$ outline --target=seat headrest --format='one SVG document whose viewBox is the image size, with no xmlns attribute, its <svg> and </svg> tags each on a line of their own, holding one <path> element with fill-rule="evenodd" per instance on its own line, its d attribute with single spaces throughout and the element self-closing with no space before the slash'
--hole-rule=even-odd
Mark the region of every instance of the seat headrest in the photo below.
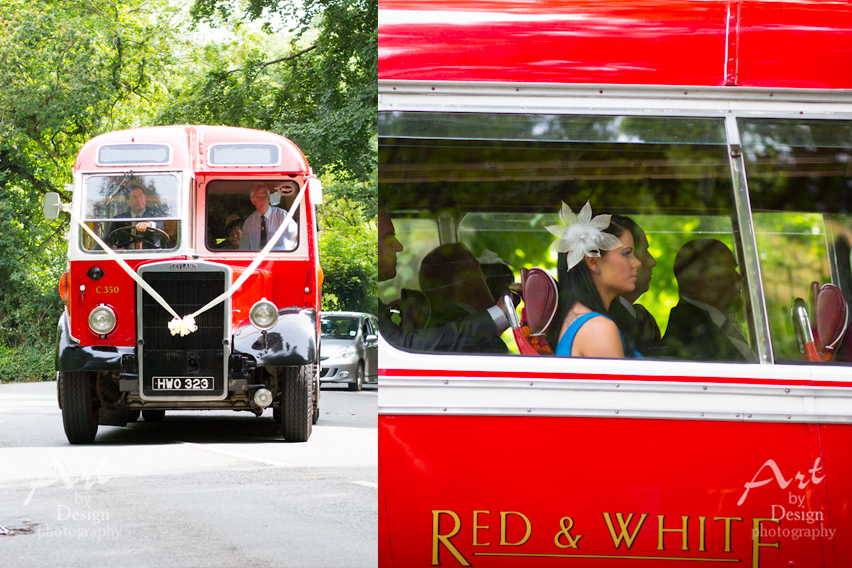
<svg viewBox="0 0 852 568">
<path fill-rule="evenodd" d="M 553 277 L 543 269 L 537 267 L 530 269 L 522 269 L 521 273 L 522 287 L 522 292 L 528 324 L 532 335 L 541 335 L 548 329 L 556 313 L 558 302 L 558 291 L 556 283 Z"/>
<path fill-rule="evenodd" d="M 833 350 L 843 338 L 847 328 L 848 316 L 846 300 L 838 287 L 832 284 L 825 284 L 820 289 L 816 299 L 816 326 L 820 340 L 826 349 Z"/>
</svg>

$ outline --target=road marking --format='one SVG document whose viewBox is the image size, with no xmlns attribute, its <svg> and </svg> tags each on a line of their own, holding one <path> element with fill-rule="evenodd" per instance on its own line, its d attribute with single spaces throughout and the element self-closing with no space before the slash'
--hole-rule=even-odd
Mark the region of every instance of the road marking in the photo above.
<svg viewBox="0 0 852 568">
<path fill-rule="evenodd" d="M 204 450 L 228 456 L 257 462 L 278 467 L 290 468 L 295 466 L 294 464 L 283 462 L 262 457 L 255 456 L 218 448 L 203 444 L 181 441 L 182 444 L 190 445 Z"/>
<path fill-rule="evenodd" d="M 353 481 L 352 484 L 374 489 L 378 489 L 378 484 L 376 483 L 364 481 Z"/>
</svg>

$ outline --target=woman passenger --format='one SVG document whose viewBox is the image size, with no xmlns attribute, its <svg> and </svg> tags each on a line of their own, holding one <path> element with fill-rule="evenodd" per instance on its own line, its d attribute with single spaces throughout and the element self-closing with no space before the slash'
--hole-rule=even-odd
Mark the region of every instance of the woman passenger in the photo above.
<svg viewBox="0 0 852 568">
<path fill-rule="evenodd" d="M 556 355 L 581 357 L 620 358 L 627 356 L 641 356 L 626 344 L 618 326 L 608 315 L 610 306 L 619 294 L 628 294 L 635 289 L 638 269 L 641 263 L 634 255 L 634 246 L 632 233 L 609 215 L 599 215 L 593 218 L 588 201 L 576 217 L 567 205 L 562 205 L 561 216 L 564 226 L 554 226 L 546 228 L 559 238 L 550 248 L 558 253 L 559 313 L 556 320 L 558 332 Z"/>
</svg>

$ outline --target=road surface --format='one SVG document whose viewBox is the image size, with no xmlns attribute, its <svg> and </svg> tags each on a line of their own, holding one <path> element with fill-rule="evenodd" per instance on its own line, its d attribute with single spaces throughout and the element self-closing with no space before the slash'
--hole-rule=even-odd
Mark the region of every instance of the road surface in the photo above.
<svg viewBox="0 0 852 568">
<path fill-rule="evenodd" d="M 69 446 L 65 437 L 54 383 L 0 385 L 0 556 L 4 568 L 40 566 L 97 567 L 364 567 L 377 566 L 377 388 L 372 384 L 360 392 L 349 392 L 344 385 L 323 385 L 320 418 L 308 443 L 285 443 L 268 409 L 263 417 L 229 411 L 169 412 L 161 423 L 133 423 L 124 428 L 100 426 L 94 446 Z"/>
</svg>

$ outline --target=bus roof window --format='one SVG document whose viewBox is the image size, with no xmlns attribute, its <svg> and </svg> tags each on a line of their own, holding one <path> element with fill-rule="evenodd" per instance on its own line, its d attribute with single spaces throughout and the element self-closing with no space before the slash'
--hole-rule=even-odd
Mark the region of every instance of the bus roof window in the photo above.
<svg viewBox="0 0 852 568">
<path fill-rule="evenodd" d="M 208 162 L 214 166 L 277 166 L 280 162 L 280 148 L 273 144 L 245 144 L 232 143 L 228 144 L 215 144 L 210 147 Z"/>
<path fill-rule="evenodd" d="M 97 151 L 96 164 L 102 166 L 107 165 L 111 166 L 155 165 L 165 165 L 170 163 L 171 148 L 164 144 L 113 144 L 100 146 Z"/>
</svg>

